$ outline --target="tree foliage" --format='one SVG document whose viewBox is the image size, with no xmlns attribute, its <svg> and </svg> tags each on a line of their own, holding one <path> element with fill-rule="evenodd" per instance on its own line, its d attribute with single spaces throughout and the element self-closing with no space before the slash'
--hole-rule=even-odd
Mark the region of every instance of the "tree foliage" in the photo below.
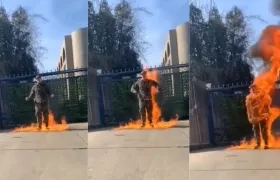
<svg viewBox="0 0 280 180">
<path fill-rule="evenodd" d="M 38 32 L 34 22 L 34 17 L 40 17 L 38 16 L 29 14 L 27 10 L 20 6 L 9 15 L 6 10 L 3 6 L 0 9 L 0 76 L 4 76 L 12 74 L 20 74 L 34 72 L 38 72 L 37 64 L 43 48 L 38 44 L 37 38 Z"/>
<path fill-rule="evenodd" d="M 193 75 L 200 80 L 214 84 L 229 84 L 248 81 L 252 80 L 250 71 L 250 67 L 247 62 L 247 52 L 249 45 L 249 27 L 242 10 L 235 6 L 223 17 L 220 13 L 217 7 L 213 7 L 206 18 L 203 14 L 203 10 L 191 4 L 190 7 L 190 38 L 191 44 L 190 48 L 191 64 L 191 70 Z"/>
<path fill-rule="evenodd" d="M 133 8 L 132 3 L 126 0 L 122 0 L 115 6 L 114 10 L 111 9 L 107 0 L 103 0 L 96 6 L 93 5 L 92 1 L 88 1 L 88 10 L 89 36 L 89 65 L 95 67 L 103 69 L 115 70 L 122 69 L 137 68 L 141 67 L 140 59 L 142 54 L 144 50 L 145 42 L 140 41 L 141 37 L 139 32 L 143 29 L 139 26 L 140 23 L 137 18 L 137 11 L 142 11 L 146 12 L 144 9 L 138 8 L 137 9 Z"/>
</svg>

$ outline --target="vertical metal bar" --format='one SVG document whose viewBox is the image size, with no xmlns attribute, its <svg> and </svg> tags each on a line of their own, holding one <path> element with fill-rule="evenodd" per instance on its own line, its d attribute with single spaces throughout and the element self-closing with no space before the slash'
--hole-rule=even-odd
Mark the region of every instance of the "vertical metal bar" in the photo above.
<svg viewBox="0 0 280 180">
<path fill-rule="evenodd" d="M 216 146 L 215 138 L 215 134 L 213 116 L 214 118 L 213 110 L 214 112 L 213 99 L 213 94 L 210 92 L 208 92 L 208 119 L 207 117 L 208 121 L 208 126 L 209 136 L 209 140 L 210 144 L 214 146 L 215 144 Z"/>
<path fill-rule="evenodd" d="M 102 77 L 98 77 L 97 75 L 98 81 L 97 79 L 98 83 L 98 91 L 99 97 L 98 95 L 99 104 L 100 124 L 102 126 L 106 125 L 105 120 L 104 108 L 103 93 L 103 86 Z"/>
<path fill-rule="evenodd" d="M 2 84 L 0 80 L 0 129 L 4 129 L 3 116 L 3 111 L 2 113 L 3 106 L 4 102 L 3 104 L 2 91 Z"/>
</svg>

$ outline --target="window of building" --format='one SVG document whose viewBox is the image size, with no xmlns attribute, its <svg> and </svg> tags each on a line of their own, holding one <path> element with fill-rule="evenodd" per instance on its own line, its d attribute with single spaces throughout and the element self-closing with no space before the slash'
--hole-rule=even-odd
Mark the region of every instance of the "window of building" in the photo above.
<svg viewBox="0 0 280 180">
<path fill-rule="evenodd" d="M 65 49 L 63 47 L 63 55 L 62 53 L 63 58 L 63 62 L 64 62 L 66 57 L 65 53 Z"/>
<path fill-rule="evenodd" d="M 167 46 L 167 55 L 169 58 L 170 54 L 170 45 L 168 41 Z"/>
<path fill-rule="evenodd" d="M 60 70 L 62 67 L 62 61 L 63 61 L 62 57 L 60 57 Z"/>
</svg>

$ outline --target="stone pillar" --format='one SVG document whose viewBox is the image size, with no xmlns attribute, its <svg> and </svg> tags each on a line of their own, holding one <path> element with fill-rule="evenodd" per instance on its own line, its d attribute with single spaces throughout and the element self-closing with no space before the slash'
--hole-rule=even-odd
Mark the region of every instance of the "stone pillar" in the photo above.
<svg viewBox="0 0 280 180">
<path fill-rule="evenodd" d="M 88 124 L 89 128 L 95 127 L 100 125 L 100 118 L 99 111 L 98 96 L 99 96 L 98 91 L 98 83 L 97 70 L 94 68 L 89 67 L 88 70 Z"/>
<path fill-rule="evenodd" d="M 208 101 L 206 87 L 206 83 L 196 81 L 198 82 L 191 82 L 190 85 L 190 119 L 189 117 L 190 125 L 190 150 L 201 148 L 205 147 L 210 145 L 209 136 L 208 123 L 207 119 L 208 107 Z M 196 104 L 196 109 L 195 107 Z"/>
</svg>

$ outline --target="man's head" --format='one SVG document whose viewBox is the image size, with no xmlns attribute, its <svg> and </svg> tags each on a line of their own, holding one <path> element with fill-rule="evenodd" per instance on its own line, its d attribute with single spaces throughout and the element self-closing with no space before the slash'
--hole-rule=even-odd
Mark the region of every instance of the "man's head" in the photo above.
<svg viewBox="0 0 280 180">
<path fill-rule="evenodd" d="M 40 75 L 38 75 L 35 77 L 35 81 L 38 83 L 40 83 L 42 80 Z"/>
<path fill-rule="evenodd" d="M 141 75 L 142 79 L 146 79 L 147 77 L 147 71 L 143 70 L 141 73 Z"/>
<path fill-rule="evenodd" d="M 253 85 L 249 86 L 250 92 L 253 93 L 258 93 L 259 91 L 259 89 L 257 85 L 255 84 L 251 84 Z"/>
</svg>

